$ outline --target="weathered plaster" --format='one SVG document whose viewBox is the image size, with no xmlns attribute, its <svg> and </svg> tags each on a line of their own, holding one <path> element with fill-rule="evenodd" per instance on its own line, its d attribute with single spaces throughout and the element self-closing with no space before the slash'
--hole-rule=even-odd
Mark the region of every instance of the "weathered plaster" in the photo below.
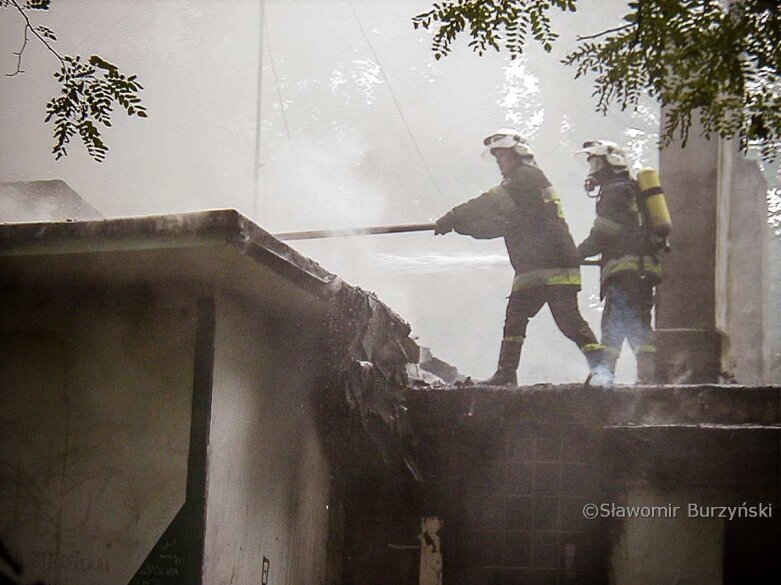
<svg viewBox="0 0 781 585">
<path fill-rule="evenodd" d="M 679 506 L 683 511 L 675 517 L 625 519 L 620 523 L 619 534 L 611 555 L 611 582 L 615 585 L 631 585 L 639 583 L 646 585 L 715 585 L 723 582 L 724 519 L 690 518 L 684 513 L 690 502 L 715 505 L 724 504 L 724 500 L 716 493 L 691 488 L 687 490 L 675 489 L 667 491 L 646 487 L 630 489 L 626 496 L 625 505 L 629 507 L 657 506 L 661 508 Z"/>
<path fill-rule="evenodd" d="M 209 452 L 205 583 L 261 583 L 262 557 L 269 559 L 269 584 L 305 584 L 323 582 L 325 577 L 330 472 L 317 431 L 313 400 L 321 373 L 312 357 L 314 337 L 307 343 L 290 344 L 280 340 L 284 327 L 271 328 L 257 317 L 257 308 L 226 295 L 217 297 L 214 386 Z"/>
<path fill-rule="evenodd" d="M 2 506 L 0 510 L 0 537 L 24 563 L 26 578 L 54 584 L 78 582 L 85 585 L 128 582 L 146 554 L 184 503 L 191 401 L 194 307 L 185 297 L 159 296 L 145 290 L 93 289 L 62 291 L 36 287 L 19 296 L 3 295 L 0 305 L 0 418 L 0 445 Z"/>
</svg>

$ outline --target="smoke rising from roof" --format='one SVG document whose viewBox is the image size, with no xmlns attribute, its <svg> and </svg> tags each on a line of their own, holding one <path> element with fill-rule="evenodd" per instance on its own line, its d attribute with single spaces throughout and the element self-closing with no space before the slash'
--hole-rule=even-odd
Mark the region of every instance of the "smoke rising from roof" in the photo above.
<svg viewBox="0 0 781 585">
<path fill-rule="evenodd" d="M 626 3 L 615 0 L 581 0 L 577 14 L 553 18 L 561 37 L 551 56 L 532 45 L 523 60 L 513 62 L 504 54 L 475 57 L 464 43 L 451 56 L 436 63 L 430 50 L 430 33 L 413 29 L 409 18 L 431 6 L 427 0 L 354 0 L 344 3 L 310 0 L 237 0 L 226 5 L 187 0 L 138 4 L 133 1 L 58 3 L 40 23 L 56 29 L 64 53 L 99 53 L 140 78 L 150 118 L 140 121 L 117 118 L 105 135 L 111 149 L 105 162 L 97 166 L 73 143 L 70 157 L 55 164 L 50 155 L 51 128 L 42 124 L 43 106 L 55 90 L 49 76 L 56 66 L 44 50 L 31 46 L 25 57 L 26 74 L 0 82 L 0 127 L 5 138 L 0 181 L 61 178 L 106 216 L 234 207 L 272 232 L 433 221 L 450 208 L 499 182 L 498 169 L 480 158 L 486 133 L 513 124 L 529 136 L 539 164 L 559 192 L 576 241 L 586 236 L 595 211 L 581 190 L 586 167 L 571 154 L 584 139 L 607 138 L 624 144 L 647 165 L 656 165 L 654 143 L 658 114 L 653 104 L 638 114 L 613 112 L 606 118 L 595 113 L 589 79 L 573 80 L 573 71 L 557 63 L 578 34 L 594 33 L 620 22 Z M 439 239 L 423 233 L 291 242 L 294 247 L 353 284 L 373 291 L 411 323 L 422 344 L 469 376 L 484 377 L 494 370 L 512 272 L 501 241 L 476 241 L 452 234 Z M 521 383 L 581 381 L 586 373 L 581 354 L 557 330 L 546 308 L 531 324 L 519 374 Z M 22 31 L 5 22 L 8 32 L 0 38 L 0 64 L 11 72 Z M 599 313 L 587 307 L 597 288 L 596 268 L 583 268 L 585 284 L 579 300 L 587 318 L 598 330 Z"/>
</svg>

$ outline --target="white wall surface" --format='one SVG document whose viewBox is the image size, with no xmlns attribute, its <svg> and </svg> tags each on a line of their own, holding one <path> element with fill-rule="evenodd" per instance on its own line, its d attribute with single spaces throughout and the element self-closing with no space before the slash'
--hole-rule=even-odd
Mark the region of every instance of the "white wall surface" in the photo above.
<svg viewBox="0 0 781 585">
<path fill-rule="evenodd" d="M 768 187 L 757 163 L 740 154 L 733 142 L 720 143 L 716 272 L 716 324 L 725 336 L 722 359 L 722 369 L 730 374 L 738 384 L 760 385 L 768 382 L 768 336 L 770 308 L 768 304 L 769 242 L 772 233 L 767 228 L 768 205 L 764 196 Z"/>
<path fill-rule="evenodd" d="M 671 517 L 661 517 L 662 512 L 657 513 L 656 517 L 630 518 L 614 521 L 620 524 L 620 535 L 614 547 L 611 560 L 612 576 L 611 582 L 617 585 L 627 585 L 641 583 L 648 585 L 665 585 L 673 583 L 692 585 L 711 585 L 723 582 L 723 564 L 725 520 L 718 518 L 689 518 L 687 506 L 692 502 L 702 506 L 724 505 L 724 496 L 704 489 L 656 489 L 649 487 L 639 487 L 628 490 L 625 505 L 629 507 L 656 507 L 667 510 L 679 508 L 677 513 L 669 513 Z"/>
<path fill-rule="evenodd" d="M 220 585 L 232 583 L 260 583 L 263 557 L 270 561 L 268 585 L 304 585 L 321 583 L 325 581 L 326 551 L 330 471 L 315 430 L 314 413 L 310 401 L 316 371 L 307 371 L 302 362 L 308 356 L 287 351 L 279 342 L 280 331 L 273 331 L 258 318 L 258 307 L 245 304 L 229 296 L 221 295 L 217 298 L 214 379 L 207 487 L 208 494 L 205 557 L 205 583 Z"/>
</svg>

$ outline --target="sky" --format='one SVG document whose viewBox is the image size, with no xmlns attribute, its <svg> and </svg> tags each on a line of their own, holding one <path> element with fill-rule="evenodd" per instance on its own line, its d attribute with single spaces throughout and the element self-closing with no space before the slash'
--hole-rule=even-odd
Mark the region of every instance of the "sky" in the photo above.
<svg viewBox="0 0 781 585">
<path fill-rule="evenodd" d="M 657 166 L 658 110 L 651 100 L 640 112 L 611 111 L 607 118 L 596 112 L 590 79 L 573 80 L 574 70 L 558 64 L 580 34 L 592 34 L 619 23 L 626 3 L 614 0 L 580 0 L 578 14 L 556 15 L 553 27 L 562 34 L 551 55 L 531 44 L 525 56 L 512 62 L 507 54 L 474 55 L 462 40 L 445 60 L 436 61 L 430 48 L 431 32 L 413 29 L 411 17 L 431 7 L 425 0 L 255 0 L 251 1 L 53 0 L 50 12 L 31 15 L 57 33 L 56 49 L 67 56 L 99 54 L 126 72 L 139 74 L 149 118 L 142 120 L 117 113 L 103 135 L 111 150 L 103 163 L 93 163 L 79 143 L 71 144 L 68 157 L 54 162 L 52 128 L 43 124 L 45 103 L 56 93 L 56 58 L 32 40 L 23 55 L 23 73 L 0 81 L 1 181 L 62 179 L 107 217 L 234 207 L 270 232 L 429 222 L 501 181 L 496 165 L 481 159 L 482 139 L 499 127 L 516 127 L 529 137 L 539 163 L 559 193 L 576 243 L 586 236 L 594 217 L 594 203 L 583 191 L 587 163 L 573 154 L 585 139 L 605 138 L 626 145 L 635 166 Z M 474 378 L 488 377 L 496 366 L 506 303 L 513 275 L 502 242 L 420 233 L 291 242 L 292 246 L 357 287 L 372 291 L 410 323 L 417 341 Z M 518 375 L 521 383 L 581 382 L 588 372 L 578 349 L 559 332 L 545 307 L 530 325 Z M 22 22 L 6 8 L 0 11 L 0 68 L 12 74 L 23 38 Z M 598 333 L 600 315 L 596 268 L 584 267 L 580 309 Z M 618 368 L 618 381 L 632 382 L 635 368 L 626 347 Z"/>
</svg>

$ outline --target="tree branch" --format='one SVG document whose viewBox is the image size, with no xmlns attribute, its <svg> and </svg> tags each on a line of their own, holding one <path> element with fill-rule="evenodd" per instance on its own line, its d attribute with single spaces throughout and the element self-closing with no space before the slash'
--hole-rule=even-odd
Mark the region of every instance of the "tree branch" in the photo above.
<svg viewBox="0 0 781 585">
<path fill-rule="evenodd" d="M 25 72 L 21 68 L 23 54 L 28 43 L 28 34 L 29 26 L 26 25 L 24 32 L 24 41 L 22 46 L 18 52 L 13 52 L 13 54 L 17 56 L 17 62 L 16 71 L 13 73 L 6 73 L 6 76 L 12 77 Z"/>
<path fill-rule="evenodd" d="M 22 7 L 18 4 L 17 0 L 9 0 L 26 21 L 26 25 L 51 53 L 55 55 L 64 68 L 66 65 L 64 58 L 48 43 L 49 42 L 36 31 Z"/>
<path fill-rule="evenodd" d="M 577 41 L 591 40 L 613 33 L 622 31 L 630 28 L 634 25 L 630 24 L 626 24 L 619 27 L 608 29 L 593 35 L 577 36 Z"/>
</svg>

